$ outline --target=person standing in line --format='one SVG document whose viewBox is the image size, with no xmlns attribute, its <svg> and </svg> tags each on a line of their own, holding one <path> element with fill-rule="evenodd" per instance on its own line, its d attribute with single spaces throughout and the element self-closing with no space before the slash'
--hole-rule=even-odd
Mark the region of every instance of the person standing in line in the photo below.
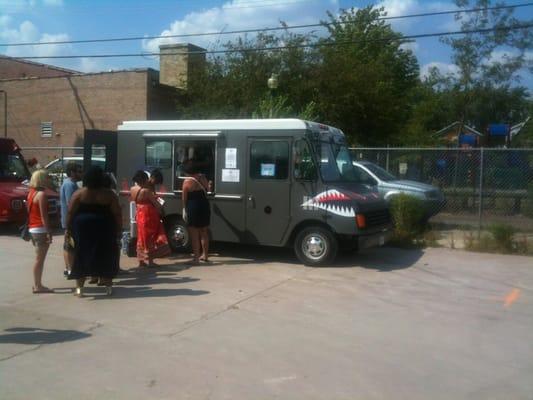
<svg viewBox="0 0 533 400">
<path fill-rule="evenodd" d="M 139 262 L 139 267 L 154 267 L 158 265 L 152 261 L 156 258 L 161 258 L 170 254 L 170 249 L 164 228 L 161 220 L 162 208 L 153 191 L 154 190 L 146 172 L 139 170 L 134 175 L 133 180 L 136 185 L 132 187 L 130 192 L 132 200 L 136 205 L 137 241 L 137 255 Z"/>
<path fill-rule="evenodd" d="M 105 179 L 103 170 L 97 166 L 93 166 L 85 174 L 83 181 L 83 188 L 75 192 L 72 197 L 67 218 L 67 227 L 74 241 L 74 260 L 69 278 L 77 281 L 75 294 L 81 297 L 83 293 L 83 289 L 86 277 L 99 277 L 102 284 L 105 288 L 108 295 L 112 295 L 112 280 L 118 274 L 119 262 L 118 236 L 122 229 L 122 217 L 118 198 L 113 191 L 105 187 Z"/>
<path fill-rule="evenodd" d="M 156 188 L 156 185 L 161 185 L 163 182 L 163 176 L 160 170 L 158 169 L 154 169 L 151 173 L 149 177 L 148 184 L 149 182 L 149 187 L 153 192 L 155 196 L 157 192 Z"/>
<path fill-rule="evenodd" d="M 29 185 L 30 189 L 27 199 L 29 230 L 36 253 L 36 257 L 33 268 L 34 285 L 32 289 L 33 293 L 53 293 L 53 291 L 42 284 L 42 277 L 45 259 L 50 245 L 52 241 L 52 235 L 48 212 L 48 198 L 45 190 L 51 186 L 50 178 L 47 171 L 43 169 L 39 169 L 32 173 Z"/>
<path fill-rule="evenodd" d="M 182 197 L 185 214 L 185 219 L 189 229 L 193 251 L 193 258 L 192 263 L 197 265 L 200 261 L 209 262 L 209 236 L 210 214 L 210 206 L 207 197 L 207 191 L 210 185 L 206 177 L 200 173 L 196 163 L 190 160 L 185 163 L 184 173 L 186 173 L 186 177 L 183 183 L 182 190 Z"/>
<path fill-rule="evenodd" d="M 63 182 L 60 188 L 61 221 L 62 228 L 64 229 L 65 233 L 64 237 L 63 252 L 65 264 L 64 276 L 68 278 L 73 262 L 73 252 L 72 241 L 70 237 L 67 233 L 67 222 L 68 207 L 72 196 L 78 188 L 77 182 L 81 180 L 82 174 L 82 170 L 81 166 L 72 161 L 67 164 L 66 169 L 67 178 Z"/>
</svg>

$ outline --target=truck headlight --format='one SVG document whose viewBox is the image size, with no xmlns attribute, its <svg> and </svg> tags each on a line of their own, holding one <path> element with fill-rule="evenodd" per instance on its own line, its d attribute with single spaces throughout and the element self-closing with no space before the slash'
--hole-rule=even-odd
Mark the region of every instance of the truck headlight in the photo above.
<svg viewBox="0 0 533 400">
<path fill-rule="evenodd" d="M 23 204 L 22 200 L 18 199 L 15 199 L 11 201 L 11 208 L 16 211 L 17 211 L 23 208 Z"/>
</svg>

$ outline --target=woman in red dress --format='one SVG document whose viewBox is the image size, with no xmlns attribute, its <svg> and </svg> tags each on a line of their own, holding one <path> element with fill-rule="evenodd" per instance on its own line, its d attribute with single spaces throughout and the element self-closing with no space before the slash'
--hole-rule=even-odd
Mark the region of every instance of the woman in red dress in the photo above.
<svg viewBox="0 0 533 400">
<path fill-rule="evenodd" d="M 149 182 L 148 175 L 143 171 L 137 171 L 132 180 L 137 184 L 131 188 L 131 198 L 136 204 L 137 240 L 137 256 L 140 267 L 155 267 L 154 259 L 164 257 L 170 254 L 170 249 L 164 228 L 161 219 L 162 206 L 158 201 Z"/>
</svg>

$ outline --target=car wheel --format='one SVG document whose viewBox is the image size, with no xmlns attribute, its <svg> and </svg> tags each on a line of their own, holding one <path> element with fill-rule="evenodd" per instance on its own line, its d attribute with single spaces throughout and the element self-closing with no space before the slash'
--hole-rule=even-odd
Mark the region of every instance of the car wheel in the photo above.
<svg viewBox="0 0 533 400">
<path fill-rule="evenodd" d="M 327 265 L 333 261 L 338 251 L 338 242 L 336 237 L 327 229 L 320 227 L 308 227 L 300 231 L 296 237 L 294 244 L 294 250 L 299 260 L 304 264 L 310 266 L 314 266 Z"/>
<path fill-rule="evenodd" d="M 190 236 L 185 222 L 181 218 L 177 217 L 171 220 L 167 225 L 167 229 L 166 229 L 169 245 L 173 251 L 178 252 L 189 252 L 191 248 Z"/>
</svg>

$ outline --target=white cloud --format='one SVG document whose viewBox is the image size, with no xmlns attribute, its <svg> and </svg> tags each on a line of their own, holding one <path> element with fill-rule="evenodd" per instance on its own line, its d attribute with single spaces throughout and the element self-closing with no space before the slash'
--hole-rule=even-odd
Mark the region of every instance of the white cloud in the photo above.
<svg viewBox="0 0 533 400">
<path fill-rule="evenodd" d="M 99 61 L 92 58 L 84 58 L 86 57 L 79 59 L 79 63 L 77 67 L 74 67 L 74 69 L 87 73 L 93 72 L 97 72 L 101 71 L 105 68 L 104 67 Z"/>
<path fill-rule="evenodd" d="M 454 5 L 444 1 L 400 0 L 383 0 L 376 5 L 379 7 L 384 7 L 388 16 L 394 17 L 398 16 L 431 12 L 445 11 L 448 10 L 453 9 Z M 398 30 L 405 29 L 414 26 L 420 25 L 421 18 L 407 18 L 405 19 L 396 19 L 390 20 L 391 24 Z M 441 19 L 444 17 L 434 17 Z"/>
<path fill-rule="evenodd" d="M 416 54 L 420 47 L 418 43 L 419 42 L 412 41 L 414 42 L 407 42 L 400 45 L 400 48 L 406 50 L 410 50 L 414 53 Z"/>
<path fill-rule="evenodd" d="M 53 42 L 66 41 L 70 39 L 68 34 L 64 33 L 55 34 L 45 33 L 40 33 L 39 29 L 30 21 L 26 20 L 17 27 L 13 28 L 8 24 L 1 26 L 0 33 L 0 38 L 2 42 L 12 43 L 31 42 Z M 21 46 L 15 46 L 7 47 L 6 55 L 15 57 L 28 56 L 37 56 L 42 57 L 66 54 L 73 48 L 69 45 L 51 44 L 45 45 Z M 46 62 L 46 60 L 40 60 L 38 61 Z"/>
<path fill-rule="evenodd" d="M 63 0 L 0 0 L 0 12 L 4 14 L 14 14 L 26 12 L 35 7 L 42 5 L 46 7 L 51 6 L 55 7 L 64 5 Z"/>
<path fill-rule="evenodd" d="M 420 71 L 420 75 L 422 79 L 427 78 L 431 69 L 436 67 L 440 72 L 441 74 L 446 75 L 455 75 L 459 72 L 459 68 L 455 64 L 439 62 L 434 61 L 426 64 L 421 67 Z"/>
<path fill-rule="evenodd" d="M 232 0 L 225 3 L 220 7 L 214 7 L 201 12 L 193 12 L 186 15 L 183 19 L 172 22 L 168 29 L 163 30 L 160 35 L 176 35 L 203 32 L 215 32 L 240 30 L 279 26 L 280 19 L 289 25 L 304 24 L 313 24 L 326 17 L 326 11 L 323 4 L 304 2 L 288 2 L 284 0 L 270 0 L 268 7 L 250 7 L 250 0 Z M 208 49 L 217 48 L 219 43 L 224 43 L 235 38 L 236 34 L 235 35 L 201 36 L 186 38 L 172 38 L 147 40 L 143 41 L 143 50 L 151 52 L 158 52 L 160 44 L 165 44 L 189 42 Z M 330 0 L 329 11 L 337 13 L 339 6 L 339 0 Z M 301 29 L 302 33 L 306 31 Z"/>
</svg>

